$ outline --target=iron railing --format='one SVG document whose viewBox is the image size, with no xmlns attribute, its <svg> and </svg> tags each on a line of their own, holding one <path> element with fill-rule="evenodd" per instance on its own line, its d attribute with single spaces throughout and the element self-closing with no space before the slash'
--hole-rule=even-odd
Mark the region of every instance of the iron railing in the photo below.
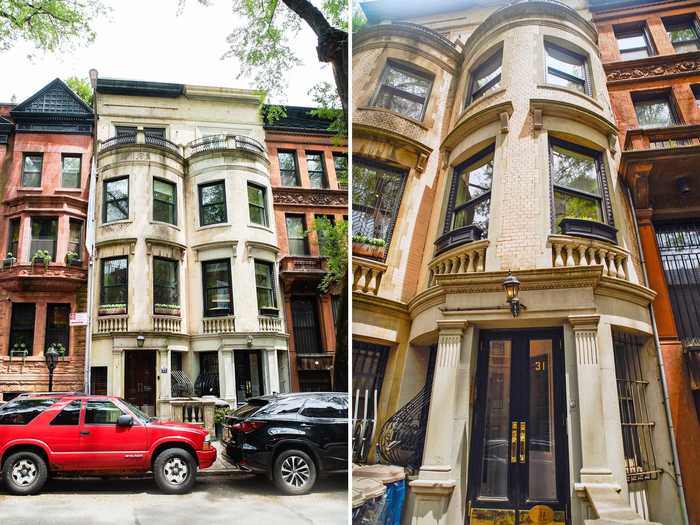
<svg viewBox="0 0 700 525">
<path fill-rule="evenodd" d="M 124 134 L 112 137 L 102 142 L 100 150 L 103 151 L 110 148 L 119 146 L 123 145 L 136 144 L 136 134 Z"/>
<path fill-rule="evenodd" d="M 176 398 L 181 397 L 189 397 L 194 395 L 195 388 L 190 378 L 181 370 L 171 370 L 171 396 Z"/>
<path fill-rule="evenodd" d="M 261 155 L 265 155 L 265 148 L 261 143 L 254 139 L 245 136 L 235 135 L 222 134 L 203 137 L 189 143 L 187 147 L 190 155 L 202 152 L 226 150 L 229 149 L 238 149 L 250 151 Z"/>
<path fill-rule="evenodd" d="M 173 151 L 176 153 L 180 153 L 180 149 L 178 145 L 174 143 L 163 137 L 154 135 L 150 135 L 146 133 L 145 136 L 145 143 L 147 144 L 156 146 L 165 149 Z"/>
<path fill-rule="evenodd" d="M 616 329 L 613 334 L 615 364 L 623 441 L 626 473 L 628 482 L 656 479 L 661 471 L 656 464 L 653 442 L 653 430 L 655 426 L 655 422 L 651 420 L 648 412 L 646 400 L 646 391 L 648 382 L 644 377 L 641 360 L 642 348 L 642 338 Z"/>
<path fill-rule="evenodd" d="M 202 371 L 196 379 L 194 386 L 195 392 L 197 396 L 213 395 L 217 397 L 219 396 L 219 376 L 218 372 L 210 372 Z"/>
</svg>

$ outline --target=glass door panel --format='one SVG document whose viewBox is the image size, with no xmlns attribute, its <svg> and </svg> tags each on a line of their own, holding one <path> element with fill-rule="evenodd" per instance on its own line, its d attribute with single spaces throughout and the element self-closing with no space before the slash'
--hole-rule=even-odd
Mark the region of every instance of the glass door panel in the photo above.
<svg viewBox="0 0 700 525">
<path fill-rule="evenodd" d="M 552 339 L 530 339 L 529 344 L 529 398 L 527 434 L 528 478 L 528 500 L 557 500 L 554 405 L 554 392 L 552 350 Z"/>
<path fill-rule="evenodd" d="M 479 493 L 479 498 L 491 498 L 508 499 L 509 464 L 510 438 L 511 429 L 510 422 L 511 353 L 512 345 L 510 340 L 491 340 L 489 344 L 488 368 L 487 373 L 485 419 L 481 475 Z"/>
</svg>

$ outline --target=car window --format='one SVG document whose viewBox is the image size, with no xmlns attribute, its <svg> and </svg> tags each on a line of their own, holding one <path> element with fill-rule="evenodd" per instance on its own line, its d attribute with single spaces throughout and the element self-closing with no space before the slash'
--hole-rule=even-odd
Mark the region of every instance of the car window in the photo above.
<svg viewBox="0 0 700 525">
<path fill-rule="evenodd" d="M 0 425 L 26 425 L 36 418 L 40 414 L 53 405 L 58 400 L 51 398 L 43 398 L 41 399 L 24 399 L 11 401 L 0 408 Z"/>
<path fill-rule="evenodd" d="M 315 397 L 307 400 L 302 411 L 302 415 L 307 417 L 330 418 L 347 418 L 348 414 L 347 402 L 340 396 L 329 396 L 327 397 Z"/>
<path fill-rule="evenodd" d="M 281 398 L 277 401 L 271 402 L 254 415 L 258 416 L 283 415 L 288 415 L 297 414 L 304 403 L 304 399 L 297 397 L 284 397 L 286 398 Z"/>
<path fill-rule="evenodd" d="M 119 416 L 124 415 L 124 412 L 112 402 L 107 400 L 89 400 L 86 407 L 85 424 L 116 424 Z"/>
<path fill-rule="evenodd" d="M 79 425 L 81 405 L 81 400 L 75 400 L 63 408 L 59 414 L 51 421 L 50 425 Z"/>
<path fill-rule="evenodd" d="M 235 410 L 231 415 L 237 418 L 244 418 L 249 416 L 256 412 L 268 403 L 258 401 L 254 402 L 247 403 L 240 407 Z"/>
</svg>

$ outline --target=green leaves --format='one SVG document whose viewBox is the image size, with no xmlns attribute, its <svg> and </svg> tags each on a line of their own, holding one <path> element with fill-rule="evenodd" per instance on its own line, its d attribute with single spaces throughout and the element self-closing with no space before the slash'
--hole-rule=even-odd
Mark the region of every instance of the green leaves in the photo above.
<svg viewBox="0 0 700 525">
<path fill-rule="evenodd" d="M 341 219 L 335 222 L 335 224 L 325 217 L 318 217 L 314 221 L 309 231 L 315 231 L 319 240 L 320 254 L 327 258 L 327 265 L 328 271 L 321 282 L 319 288 L 322 292 L 327 293 L 333 288 L 337 286 L 341 287 L 345 281 L 347 273 L 348 252 L 347 239 L 348 228 L 347 222 Z"/>
<path fill-rule="evenodd" d="M 91 106 L 92 102 L 93 93 L 91 85 L 88 79 L 84 78 L 79 78 L 74 76 L 64 80 L 65 82 L 84 102 Z"/>
<path fill-rule="evenodd" d="M 82 44 L 93 41 L 96 36 L 90 24 L 95 18 L 106 13 L 106 9 L 100 0 L 0 0 L 0 50 L 7 50 L 19 41 L 32 42 L 39 51 L 56 51 L 79 40 Z"/>
</svg>

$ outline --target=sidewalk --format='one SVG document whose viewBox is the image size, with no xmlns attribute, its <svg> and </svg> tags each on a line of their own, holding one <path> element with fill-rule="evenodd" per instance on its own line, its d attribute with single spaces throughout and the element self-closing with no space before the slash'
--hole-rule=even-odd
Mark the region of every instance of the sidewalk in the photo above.
<svg viewBox="0 0 700 525">
<path fill-rule="evenodd" d="M 210 467 L 206 469 L 197 471 L 198 477 L 229 475 L 235 475 L 246 476 L 253 475 L 249 472 L 241 469 L 233 465 L 224 459 L 223 455 L 224 453 L 224 448 L 221 441 L 212 441 L 212 444 L 217 451 L 217 458 L 214 464 Z"/>
</svg>

